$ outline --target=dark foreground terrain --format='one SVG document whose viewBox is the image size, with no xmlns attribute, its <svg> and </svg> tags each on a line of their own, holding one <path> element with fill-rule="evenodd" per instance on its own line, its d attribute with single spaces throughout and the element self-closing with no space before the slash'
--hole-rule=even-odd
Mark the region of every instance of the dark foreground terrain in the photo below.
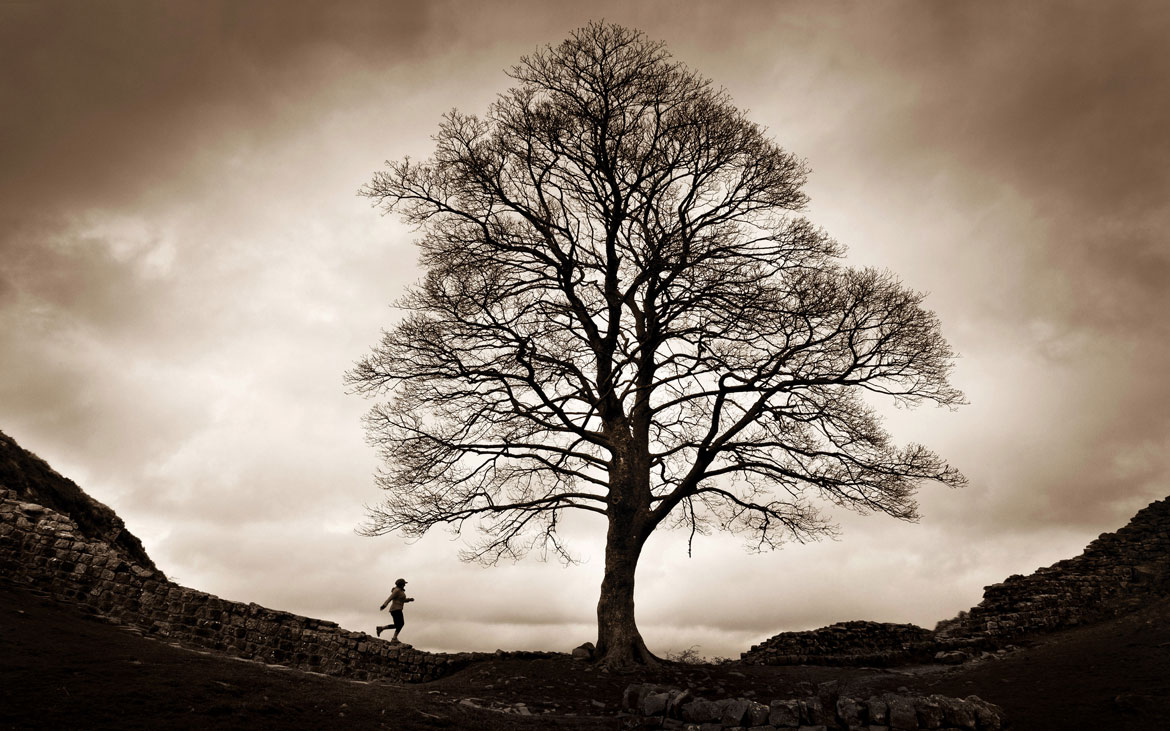
<svg viewBox="0 0 1170 731">
<path fill-rule="evenodd" d="M 1170 730 L 1170 601 L 1162 601 L 1132 615 L 1098 625 L 1055 633 L 1001 657 L 950 669 L 937 666 L 888 670 L 835 668 L 668 664 L 656 670 L 625 674 L 600 672 L 565 656 L 532 660 L 493 660 L 477 663 L 450 677 L 424 685 L 348 681 L 185 650 L 108 623 L 77 608 L 0 584 L 0 728 L 144 729 L 149 728 L 388 728 L 406 731 L 418 729 L 621 729 L 624 721 L 617 714 L 623 689 L 632 682 L 654 682 L 685 688 L 710 699 L 741 695 L 763 701 L 797 695 L 796 684 L 838 679 L 844 693 L 855 696 L 899 688 L 964 697 L 973 694 L 1004 707 L 1016 729 Z"/>
</svg>

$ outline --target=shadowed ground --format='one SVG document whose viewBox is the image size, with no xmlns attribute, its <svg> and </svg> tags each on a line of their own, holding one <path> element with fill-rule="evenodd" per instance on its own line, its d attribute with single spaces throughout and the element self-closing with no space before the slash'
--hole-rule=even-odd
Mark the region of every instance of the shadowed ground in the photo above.
<svg viewBox="0 0 1170 731">
<path fill-rule="evenodd" d="M 606 674 L 566 658 L 484 661 L 440 681 L 421 685 L 356 682 L 277 668 L 173 647 L 27 591 L 0 585 L 0 728 L 387 728 L 400 729 L 471 728 L 487 731 L 530 728 L 621 729 L 623 720 L 616 716 L 623 689 L 633 682 L 659 682 L 709 697 L 746 696 L 765 701 L 797 694 L 796 683 L 839 679 L 843 692 L 855 696 L 900 688 L 963 697 L 973 694 L 1004 707 L 1015 729 L 1166 729 L 1170 712 L 1170 601 L 1160 602 L 1132 615 L 1094 626 L 1059 632 L 1003 658 L 949 669 L 938 666 L 886 670 L 815 667 L 716 666 L 671 664 L 654 671 Z M 519 703 L 536 718 L 518 715 Z"/>
</svg>

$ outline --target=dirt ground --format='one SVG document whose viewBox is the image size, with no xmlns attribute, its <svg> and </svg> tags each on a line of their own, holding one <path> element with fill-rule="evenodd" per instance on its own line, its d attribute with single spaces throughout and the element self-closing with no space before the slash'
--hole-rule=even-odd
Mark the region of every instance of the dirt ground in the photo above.
<svg viewBox="0 0 1170 731">
<path fill-rule="evenodd" d="M 532 660 L 501 659 L 478 663 L 439 681 L 417 685 L 347 681 L 177 648 L 28 592 L 0 585 L 0 729 L 49 728 L 124 729 L 167 728 L 244 728 L 277 729 L 325 728 L 458 729 L 622 729 L 618 708 L 624 687 L 637 681 L 684 687 L 709 698 L 744 696 L 764 701 L 801 694 L 797 685 L 838 679 L 845 693 L 856 696 L 900 688 L 963 697 L 974 694 L 1004 707 L 1016 730 L 1072 729 L 1151 730 L 1170 727 L 1170 600 L 1116 621 L 1055 634 L 999 658 L 948 669 L 936 666 L 879 670 L 809 666 L 789 667 L 671 664 L 656 669 L 625 673 L 602 672 L 564 656 Z"/>
</svg>

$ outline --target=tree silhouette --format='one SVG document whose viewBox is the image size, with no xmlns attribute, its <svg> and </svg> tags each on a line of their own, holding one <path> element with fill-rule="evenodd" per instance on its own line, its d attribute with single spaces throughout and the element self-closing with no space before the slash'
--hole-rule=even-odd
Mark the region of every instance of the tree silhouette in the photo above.
<svg viewBox="0 0 1170 731">
<path fill-rule="evenodd" d="M 556 531 L 566 509 L 604 515 L 608 526 L 598 617 L 597 656 L 609 666 L 655 661 L 637 630 L 634 613 L 635 570 L 643 544 L 660 525 L 706 534 L 713 527 L 747 533 L 752 547 L 769 549 L 788 539 L 808 540 L 835 530 L 813 501 L 915 520 L 914 490 L 923 479 L 958 485 L 964 478 L 922 445 L 894 446 L 864 394 L 878 394 L 902 403 L 960 404 L 963 395 L 947 382 L 953 354 L 917 292 L 908 291 L 890 273 L 841 265 L 842 247 L 800 216 L 807 168 L 735 108 L 725 94 L 637 31 L 609 24 L 592 24 L 520 61 L 508 74 L 517 82 L 481 118 L 452 111 L 442 121 L 431 160 L 390 162 L 361 192 L 418 228 L 424 279 L 398 302 L 406 315 L 346 377 L 353 390 L 378 399 L 365 424 L 386 465 L 377 477 L 388 496 L 371 514 L 365 533 L 421 535 L 437 524 L 479 527 L 482 537 L 464 557 L 491 562 L 536 548 L 570 558 Z"/>
</svg>

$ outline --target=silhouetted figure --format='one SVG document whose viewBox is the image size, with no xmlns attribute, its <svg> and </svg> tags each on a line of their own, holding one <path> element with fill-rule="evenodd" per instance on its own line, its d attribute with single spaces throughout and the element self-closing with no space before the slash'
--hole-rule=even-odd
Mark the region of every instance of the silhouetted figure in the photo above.
<svg viewBox="0 0 1170 731">
<path fill-rule="evenodd" d="M 406 580 L 399 577 L 395 583 L 395 587 L 379 609 L 384 610 L 389 605 L 393 624 L 377 626 L 376 631 L 379 638 L 383 630 L 393 627 L 394 632 L 390 642 L 395 643 L 399 642 L 398 636 L 404 625 L 403 607 L 405 603 L 415 600 L 406 596 L 405 590 Z"/>
</svg>

